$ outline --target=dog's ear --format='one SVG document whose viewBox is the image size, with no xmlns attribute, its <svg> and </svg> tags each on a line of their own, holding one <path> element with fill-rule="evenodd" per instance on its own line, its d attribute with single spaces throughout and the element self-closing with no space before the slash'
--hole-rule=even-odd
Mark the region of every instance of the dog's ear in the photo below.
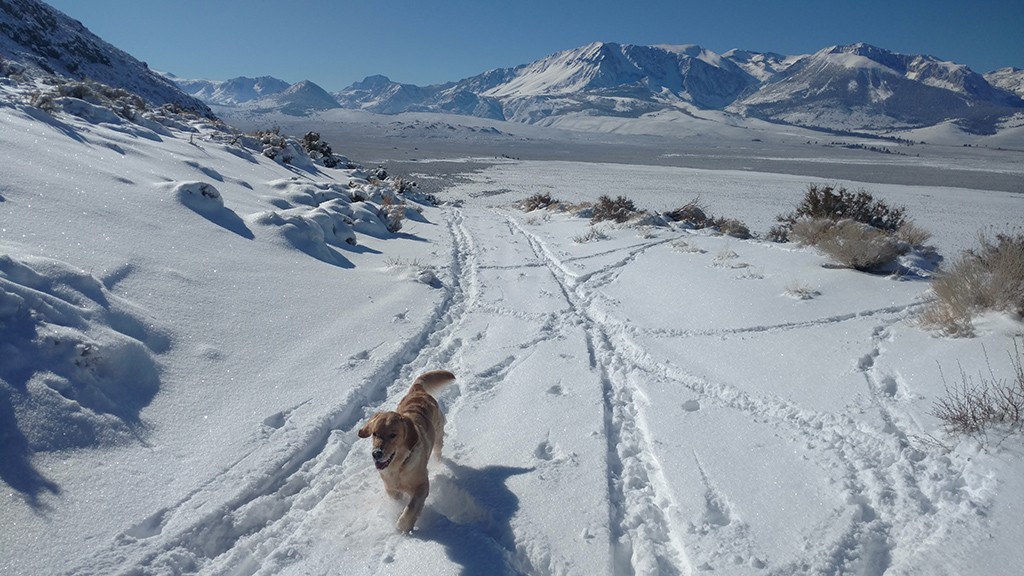
<svg viewBox="0 0 1024 576">
<path fill-rule="evenodd" d="M 379 415 L 379 413 L 374 414 L 360 430 L 358 430 L 357 434 L 359 438 L 367 438 L 372 434 L 372 430 L 374 426 Z"/>
<path fill-rule="evenodd" d="M 403 416 L 402 420 L 405 427 L 405 441 L 407 448 L 411 451 L 415 446 L 419 440 L 419 436 L 416 430 L 415 426 L 410 418 Z"/>
</svg>

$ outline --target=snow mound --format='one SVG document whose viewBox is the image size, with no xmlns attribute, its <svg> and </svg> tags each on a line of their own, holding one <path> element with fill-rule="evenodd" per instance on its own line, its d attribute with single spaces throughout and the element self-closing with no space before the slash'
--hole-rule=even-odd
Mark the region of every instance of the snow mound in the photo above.
<svg viewBox="0 0 1024 576">
<path fill-rule="evenodd" d="M 139 414 L 160 389 L 160 371 L 155 355 L 169 348 L 169 339 L 153 330 L 131 307 L 109 291 L 97 278 L 64 262 L 36 257 L 19 259 L 6 255 L 0 256 L 0 323 L 6 335 L 0 347 L 4 361 L 0 366 L 0 410 L 3 414 L 3 437 L 20 450 L 15 457 L 26 458 L 26 466 L 13 468 L 14 482 L 26 481 L 27 453 L 106 445 L 137 437 L 146 430 Z"/>
</svg>

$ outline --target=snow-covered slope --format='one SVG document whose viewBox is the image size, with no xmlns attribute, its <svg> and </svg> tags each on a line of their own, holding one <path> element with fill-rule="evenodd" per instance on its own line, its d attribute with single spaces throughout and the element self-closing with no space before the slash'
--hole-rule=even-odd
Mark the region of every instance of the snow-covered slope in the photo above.
<svg viewBox="0 0 1024 576">
<path fill-rule="evenodd" d="M 220 109 L 229 109 L 229 114 L 278 112 L 294 116 L 304 116 L 319 111 L 341 107 L 335 98 L 313 82 L 306 80 L 293 84 L 268 76 L 254 78 L 240 77 L 224 81 L 180 79 L 169 73 L 168 78 L 175 82 L 182 90 Z"/>
<path fill-rule="evenodd" d="M 997 130 L 1000 120 L 1024 108 L 1024 101 L 1010 90 L 993 86 L 982 76 L 961 65 L 926 56 L 899 54 L 864 44 L 830 47 L 805 57 L 732 50 L 721 55 L 694 45 L 666 46 L 639 46 L 597 42 L 580 48 L 564 51 L 519 67 L 495 70 L 454 83 L 423 88 L 394 82 L 382 77 L 371 77 L 336 94 L 343 106 L 390 114 L 411 111 L 443 111 L 532 123 L 566 125 L 565 119 L 583 116 L 610 118 L 637 118 L 674 111 L 691 114 L 696 110 L 726 110 L 753 117 L 835 131 L 873 131 L 930 126 L 953 120 L 970 132 L 986 134 Z"/>
<path fill-rule="evenodd" d="M 479 82 L 447 84 L 424 87 L 393 82 L 385 76 L 377 75 L 368 77 L 333 95 L 343 107 L 364 110 L 384 114 L 395 114 L 410 111 L 422 112 L 433 111 L 496 119 L 504 119 L 500 104 L 495 99 L 483 96 L 477 91 L 471 90 L 473 86 L 479 87 Z"/>
<path fill-rule="evenodd" d="M 1007 91 L 1012 92 L 1023 98 L 1024 98 L 1024 70 L 1012 67 L 1007 67 L 988 73 L 984 75 L 985 79 L 992 85 Z"/>
<path fill-rule="evenodd" d="M 210 109 L 198 99 L 184 94 L 171 82 L 138 60 L 94 35 L 79 22 L 38 0 L 6 0 L 0 3 L 0 56 L 35 70 L 79 80 L 87 79 L 136 93 L 154 105 L 173 104 L 201 114 L 211 115 Z"/>
<path fill-rule="evenodd" d="M 746 114 L 807 126 L 853 130 L 875 130 L 893 128 L 912 128 L 935 125 L 953 119 L 970 131 L 985 133 L 993 132 L 998 119 L 1024 107 L 1024 102 L 1014 94 L 992 86 L 980 75 L 963 66 L 926 56 L 911 56 L 898 54 L 864 44 L 827 48 L 797 61 L 776 76 L 757 92 L 739 101 L 734 108 Z"/>
<path fill-rule="evenodd" d="M 229 106 L 234 106 L 283 92 L 292 85 L 282 80 L 268 76 L 263 76 L 255 78 L 239 77 L 223 81 L 180 78 L 172 74 L 165 75 L 180 87 L 183 91 L 212 105 Z"/>
</svg>

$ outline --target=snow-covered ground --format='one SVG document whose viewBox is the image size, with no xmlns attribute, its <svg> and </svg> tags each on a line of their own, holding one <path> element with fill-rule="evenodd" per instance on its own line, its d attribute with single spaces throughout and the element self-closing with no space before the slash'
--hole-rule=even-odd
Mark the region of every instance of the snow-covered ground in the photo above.
<svg viewBox="0 0 1024 576">
<path fill-rule="evenodd" d="M 925 332 L 912 319 L 929 297 L 927 281 L 889 278 L 823 267 L 827 259 L 811 249 L 667 228 L 599 227 L 603 238 L 582 242 L 589 222 L 565 214 L 519 211 L 510 205 L 538 191 L 571 201 L 622 194 L 651 209 L 675 208 L 699 195 L 712 214 L 743 219 L 759 233 L 794 205 L 811 178 L 743 171 L 543 161 L 467 161 L 456 179 L 451 162 L 415 164 L 448 205 L 411 210 L 400 232 L 390 233 L 376 215 L 389 185 L 370 183 L 362 172 L 280 164 L 212 134 L 61 115 L 55 118 L 25 105 L 0 106 L 0 426 L 4 493 L 0 511 L 0 572 L 7 574 L 814 574 L 1015 574 L 1024 563 L 1024 453 L 1019 435 L 979 442 L 945 436 L 931 406 L 963 374 L 1010 377 L 1009 352 L 1024 324 L 1000 314 L 979 319 L 976 338 L 952 339 Z M 356 430 L 370 413 L 395 406 L 416 373 L 435 368 L 451 369 L 459 378 L 439 395 L 448 422 L 444 460 L 433 464 L 427 508 L 411 536 L 395 533 L 400 506 L 388 499 Z M 940 253 L 952 257 L 981 230 L 1004 230 L 1024 217 L 1024 196 L 1007 192 L 872 183 L 862 187 L 899 205 L 933 234 Z"/>
</svg>

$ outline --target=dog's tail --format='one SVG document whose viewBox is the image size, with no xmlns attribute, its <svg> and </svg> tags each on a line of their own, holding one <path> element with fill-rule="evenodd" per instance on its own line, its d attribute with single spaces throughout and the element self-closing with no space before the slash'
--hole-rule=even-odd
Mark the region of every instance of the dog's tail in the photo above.
<svg viewBox="0 0 1024 576">
<path fill-rule="evenodd" d="M 446 370 L 432 370 L 419 375 L 414 382 L 413 386 L 420 384 L 429 394 L 434 395 L 441 387 L 455 379 L 455 375 L 451 372 Z"/>
</svg>

